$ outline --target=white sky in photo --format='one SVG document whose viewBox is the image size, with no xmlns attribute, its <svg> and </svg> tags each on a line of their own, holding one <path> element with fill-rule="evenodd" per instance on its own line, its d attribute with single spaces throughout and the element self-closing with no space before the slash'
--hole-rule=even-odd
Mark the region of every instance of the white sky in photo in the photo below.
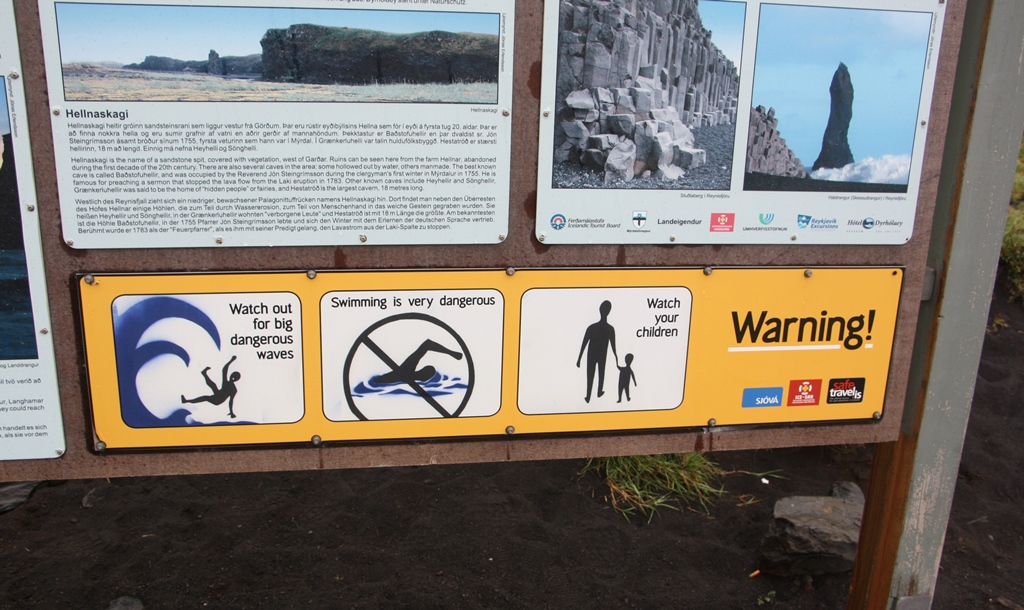
<svg viewBox="0 0 1024 610">
<path fill-rule="evenodd" d="M 704 28 L 712 32 L 711 42 L 719 48 L 727 58 L 734 62 L 738 71 L 740 66 L 741 58 L 746 3 L 721 0 L 702 0 L 697 7 Z"/>
<path fill-rule="evenodd" d="M 761 8 L 755 65 L 752 106 L 775 107 L 780 134 L 806 167 L 812 165 L 819 153 L 830 110 L 829 85 L 840 62 L 847 64 L 854 90 L 853 115 L 849 132 L 849 142 L 855 160 L 886 155 L 910 155 L 913 147 L 932 13 L 762 4 Z"/>
<path fill-rule="evenodd" d="M 409 33 L 435 30 L 498 34 L 500 15 L 496 13 L 468 13 L 424 11 L 233 7 L 213 7 L 55 3 L 62 63 L 83 62 L 139 63 L 149 54 L 185 60 L 206 60 L 211 49 L 223 56 L 243 56 L 262 52 L 260 41 L 268 29 L 307 23 L 319 25 L 369 29 L 395 33 Z"/>
</svg>

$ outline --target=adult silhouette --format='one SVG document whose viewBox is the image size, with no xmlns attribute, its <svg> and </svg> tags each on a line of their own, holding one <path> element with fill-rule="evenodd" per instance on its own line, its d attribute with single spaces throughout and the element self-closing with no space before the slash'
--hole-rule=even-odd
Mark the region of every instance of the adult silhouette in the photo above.
<svg viewBox="0 0 1024 610">
<path fill-rule="evenodd" d="M 585 333 L 576 365 L 579 369 L 585 350 L 587 354 L 586 368 L 587 380 L 587 387 L 585 401 L 589 403 L 592 392 L 595 370 L 598 378 L 597 397 L 601 397 L 604 393 L 603 389 L 607 356 L 609 345 L 615 358 L 616 366 L 618 362 L 615 344 L 615 330 L 607 320 L 612 307 L 611 303 L 606 300 L 599 305 L 600 320 L 590 325 Z"/>
</svg>

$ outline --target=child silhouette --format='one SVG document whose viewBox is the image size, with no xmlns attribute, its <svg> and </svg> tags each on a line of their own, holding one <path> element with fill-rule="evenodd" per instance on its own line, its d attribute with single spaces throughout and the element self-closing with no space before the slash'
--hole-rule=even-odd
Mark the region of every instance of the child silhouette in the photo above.
<svg viewBox="0 0 1024 610">
<path fill-rule="evenodd" d="M 634 385 L 637 385 L 634 373 L 631 367 L 631 364 L 634 358 L 632 353 L 627 353 L 624 358 L 625 366 L 617 366 L 619 371 L 618 398 L 617 402 L 621 404 L 623 392 L 626 395 L 626 400 L 630 401 L 629 387 L 631 378 Z"/>
</svg>

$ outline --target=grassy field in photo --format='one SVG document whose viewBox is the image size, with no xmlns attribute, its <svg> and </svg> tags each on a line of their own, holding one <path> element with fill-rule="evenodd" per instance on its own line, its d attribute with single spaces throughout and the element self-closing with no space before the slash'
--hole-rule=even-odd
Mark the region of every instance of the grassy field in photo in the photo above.
<svg viewBox="0 0 1024 610">
<path fill-rule="evenodd" d="M 197 73 L 161 72 L 112 68 L 89 64 L 64 64 L 63 69 L 64 91 L 66 101 L 151 101 L 308 102 L 406 102 L 492 104 L 497 102 L 497 83 L 492 83 L 329 85 L 270 82 L 253 79 L 226 77 Z"/>
</svg>

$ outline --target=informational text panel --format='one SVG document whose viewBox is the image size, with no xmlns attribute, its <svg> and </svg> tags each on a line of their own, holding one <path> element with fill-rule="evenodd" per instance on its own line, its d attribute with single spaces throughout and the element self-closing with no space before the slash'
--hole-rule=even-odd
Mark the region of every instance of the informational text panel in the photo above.
<svg viewBox="0 0 1024 610">
<path fill-rule="evenodd" d="M 507 235 L 510 162 L 514 2 L 510 0 L 299 2 L 227 0 L 216 5 L 146 1 L 81 3 L 39 0 L 63 229 L 66 242 L 73 248 L 132 248 L 373 244 L 451 244 L 500 243 Z"/>
<path fill-rule="evenodd" d="M 79 278 L 94 432 L 105 448 L 169 447 L 542 434 L 735 425 L 879 420 L 883 414 L 903 271 L 896 267 L 873 268 L 791 268 L 379 271 L 154 275 L 89 275 Z"/>
<path fill-rule="evenodd" d="M 0 0 L 0 151 L 0 287 L 0 460 L 58 458 L 66 451 L 50 321 L 33 170 L 27 119 L 24 84 L 12 3 L 8 0 Z"/>
</svg>

